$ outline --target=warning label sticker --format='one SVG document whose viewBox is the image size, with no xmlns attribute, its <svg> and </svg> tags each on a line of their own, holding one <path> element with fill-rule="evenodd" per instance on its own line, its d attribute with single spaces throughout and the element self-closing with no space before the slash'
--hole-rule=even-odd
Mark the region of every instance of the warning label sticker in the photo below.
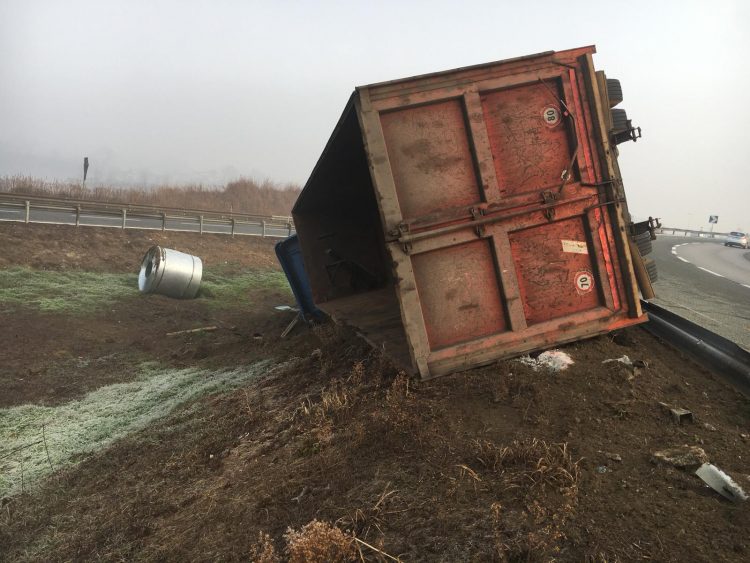
<svg viewBox="0 0 750 563">
<path fill-rule="evenodd" d="M 575 274 L 575 283 L 577 291 L 582 294 L 587 293 L 593 289 L 594 285 L 594 281 L 593 276 L 591 272 L 585 271 L 581 271 Z"/>
<path fill-rule="evenodd" d="M 563 252 L 571 253 L 584 254 L 588 254 L 588 249 L 587 245 L 585 241 L 566 240 L 562 240 L 562 246 Z"/>
</svg>

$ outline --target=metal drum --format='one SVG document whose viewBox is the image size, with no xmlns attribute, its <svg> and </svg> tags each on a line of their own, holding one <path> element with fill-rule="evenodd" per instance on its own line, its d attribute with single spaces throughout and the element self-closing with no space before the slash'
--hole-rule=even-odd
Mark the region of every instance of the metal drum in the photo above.
<svg viewBox="0 0 750 563">
<path fill-rule="evenodd" d="M 202 277 L 202 262 L 200 258 L 171 249 L 154 246 L 148 250 L 143 259 L 138 280 L 140 292 L 145 294 L 154 293 L 181 299 L 190 299 L 196 297 Z"/>
</svg>

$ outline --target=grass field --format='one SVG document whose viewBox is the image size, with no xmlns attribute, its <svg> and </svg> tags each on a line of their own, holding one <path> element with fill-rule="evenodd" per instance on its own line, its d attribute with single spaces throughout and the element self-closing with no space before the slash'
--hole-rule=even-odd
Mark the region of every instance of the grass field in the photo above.
<svg viewBox="0 0 750 563">
<path fill-rule="evenodd" d="M 139 295 L 136 274 L 124 273 L 102 273 L 71 270 L 65 271 L 38 270 L 22 267 L 0 269 L 0 307 L 27 307 L 41 311 L 82 315 L 94 313 L 122 300 L 135 298 Z M 216 308 L 232 308 L 254 302 L 253 292 L 262 289 L 289 291 L 286 279 L 282 271 L 246 269 L 229 271 L 218 265 L 214 270 L 204 270 L 199 299 Z"/>
<path fill-rule="evenodd" d="M 135 297 L 138 292 L 136 274 L 99 273 L 80 271 L 49 271 L 20 267 L 14 267 L 0 270 L 0 306 L 24 306 L 46 312 L 55 312 L 79 315 L 96 312 L 96 310 L 129 297 Z"/>
</svg>

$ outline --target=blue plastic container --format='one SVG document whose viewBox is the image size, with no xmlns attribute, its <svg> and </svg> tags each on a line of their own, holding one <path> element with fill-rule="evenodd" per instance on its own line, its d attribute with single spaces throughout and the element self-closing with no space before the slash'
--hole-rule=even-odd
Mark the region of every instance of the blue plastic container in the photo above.
<svg viewBox="0 0 750 563">
<path fill-rule="evenodd" d="M 305 270 L 297 235 L 295 234 L 276 244 L 275 252 L 290 285 L 302 317 L 306 320 L 320 320 L 324 319 L 324 313 L 314 305 L 309 279 Z"/>
</svg>

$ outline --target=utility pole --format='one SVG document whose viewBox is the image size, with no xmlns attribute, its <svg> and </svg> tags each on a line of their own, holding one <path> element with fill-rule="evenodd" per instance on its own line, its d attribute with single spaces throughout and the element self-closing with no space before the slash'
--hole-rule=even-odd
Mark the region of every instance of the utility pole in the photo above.
<svg viewBox="0 0 750 563">
<path fill-rule="evenodd" d="M 85 183 L 89 166 L 89 161 L 88 157 L 84 157 L 83 170 L 83 187 L 85 190 Z"/>
</svg>

